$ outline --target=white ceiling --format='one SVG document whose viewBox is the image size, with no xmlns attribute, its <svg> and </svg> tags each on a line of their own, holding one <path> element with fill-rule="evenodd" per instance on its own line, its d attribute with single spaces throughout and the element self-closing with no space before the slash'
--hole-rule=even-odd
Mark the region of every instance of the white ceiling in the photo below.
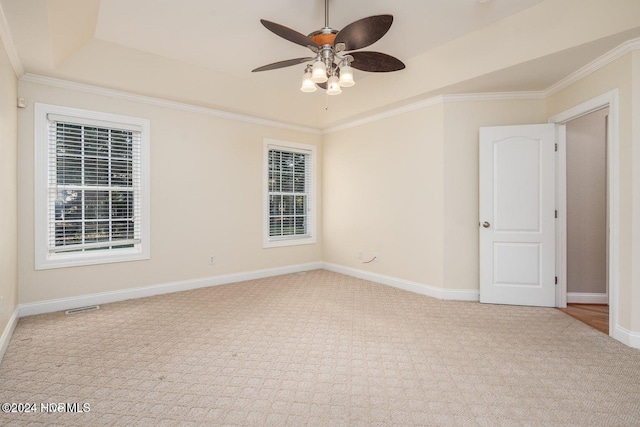
<svg viewBox="0 0 640 427">
<path fill-rule="evenodd" d="M 291 58 L 314 56 L 310 51 L 272 34 L 259 23 L 261 18 L 282 24 L 304 34 L 308 34 L 324 26 L 324 0 L 279 0 L 275 1 L 241 0 L 134 0 L 109 0 L 101 2 L 95 37 L 102 40 L 119 44 L 232 75 L 255 78 L 248 73 L 261 65 Z M 356 20 L 376 14 L 393 14 L 395 21 L 389 33 L 368 50 L 379 50 L 404 59 L 410 58 L 479 28 L 538 3 L 543 0 L 497 0 L 481 3 L 476 0 L 397 1 L 366 0 L 330 0 L 329 25 L 338 30 Z M 303 67 L 298 66 L 298 75 Z"/>
<path fill-rule="evenodd" d="M 259 73 L 250 73 L 255 67 L 286 59 L 310 56 L 311 52 L 271 33 L 259 23 L 261 17 L 307 34 L 324 26 L 324 0 L 0 0 L 17 53 L 26 73 L 53 77 L 300 124 L 321 127 L 367 111 L 367 100 L 359 102 L 354 98 L 366 98 L 372 95 L 357 87 L 398 87 L 396 95 L 380 93 L 376 107 L 443 91 L 445 87 L 452 91 L 541 90 L 626 40 L 640 35 L 640 22 L 625 22 L 573 41 L 569 35 L 554 48 L 546 46 L 538 52 L 532 43 L 529 56 L 521 54 L 507 67 L 497 65 L 482 72 L 472 42 L 468 43 L 471 57 L 475 55 L 477 72 L 436 82 L 431 85 L 417 84 L 415 94 L 402 89 L 402 81 L 420 75 L 415 68 L 428 64 L 452 77 L 461 70 L 446 70 L 442 64 L 432 64 L 444 49 L 478 37 L 494 37 L 488 29 L 502 29 L 500 49 L 508 49 L 504 37 L 520 38 L 519 29 L 503 24 L 526 13 L 536 20 L 552 4 L 569 4 L 572 0 L 415 0 L 394 1 L 370 0 L 330 0 L 329 26 L 339 29 L 358 19 L 377 14 L 393 14 L 394 22 L 389 32 L 378 42 L 366 49 L 392 54 L 407 64 L 407 71 L 378 75 L 356 71 L 357 86 L 344 90 L 345 101 L 330 99 L 336 110 L 335 117 L 323 116 L 324 96 L 301 94 L 298 90 L 303 65 Z M 593 4 L 594 11 L 610 0 L 584 0 L 580 5 Z M 590 16 L 578 17 L 576 27 L 589 22 Z M 624 6 L 639 2 L 635 0 L 615 0 Z M 555 17 L 551 25 L 559 25 L 564 18 Z M 274 96 L 288 105 L 275 105 Z M 485 45 L 489 58 L 492 46 Z M 303 115 L 299 110 L 313 111 Z M 546 31 L 542 21 L 540 31 Z M 528 37 L 535 42 L 535 34 Z"/>
</svg>

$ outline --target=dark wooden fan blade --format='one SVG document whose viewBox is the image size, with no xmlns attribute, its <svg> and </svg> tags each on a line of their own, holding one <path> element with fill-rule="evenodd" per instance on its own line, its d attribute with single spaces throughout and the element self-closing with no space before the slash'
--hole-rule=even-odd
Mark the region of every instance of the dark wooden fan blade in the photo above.
<svg viewBox="0 0 640 427">
<path fill-rule="evenodd" d="M 261 19 L 260 22 L 269 30 L 275 34 L 283 38 L 292 42 L 300 45 L 304 47 L 310 47 L 317 48 L 318 46 L 311 38 L 294 30 L 284 26 L 267 20 Z"/>
<path fill-rule="evenodd" d="M 360 49 L 366 47 L 374 43 L 384 36 L 391 26 L 393 21 L 393 15 L 376 15 L 356 21 L 348 25 L 340 31 L 338 33 L 335 40 L 335 44 L 343 42 L 346 46 L 345 51 Z"/>
<path fill-rule="evenodd" d="M 263 66 L 252 70 L 252 72 L 256 72 L 272 70 L 291 66 L 303 63 L 315 59 L 312 57 L 308 57 L 304 58 L 298 58 L 281 61 Z"/>
<path fill-rule="evenodd" d="M 315 85 L 324 90 L 327 90 L 328 86 L 326 82 L 324 83 L 318 83 Z"/>
<path fill-rule="evenodd" d="M 349 54 L 355 59 L 351 62 L 351 66 L 356 69 L 369 72 L 389 72 L 398 71 L 405 68 L 405 63 L 394 57 L 383 53 L 363 51 L 365 52 L 353 52 Z"/>
</svg>

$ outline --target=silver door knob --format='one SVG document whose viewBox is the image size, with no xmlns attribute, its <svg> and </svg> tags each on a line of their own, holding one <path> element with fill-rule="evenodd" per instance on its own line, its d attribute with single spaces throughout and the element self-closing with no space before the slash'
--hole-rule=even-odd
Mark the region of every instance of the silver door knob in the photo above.
<svg viewBox="0 0 640 427">
<path fill-rule="evenodd" d="M 486 221 L 482 223 L 482 225 L 484 228 L 488 228 L 490 227 L 490 223 Z"/>
</svg>

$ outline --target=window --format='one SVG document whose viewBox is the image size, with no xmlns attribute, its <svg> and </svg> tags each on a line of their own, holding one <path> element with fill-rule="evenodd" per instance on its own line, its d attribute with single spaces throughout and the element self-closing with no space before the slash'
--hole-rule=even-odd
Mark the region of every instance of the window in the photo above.
<svg viewBox="0 0 640 427">
<path fill-rule="evenodd" d="M 36 269 L 41 269 L 133 260 L 149 258 L 149 211 L 148 155 L 149 125 L 148 120 L 41 104 L 36 104 Z"/>
<path fill-rule="evenodd" d="M 265 140 L 264 147 L 265 166 L 264 189 L 265 194 L 264 211 L 264 247 L 273 247 L 316 243 L 315 215 L 315 159 L 316 147 L 308 145 L 270 140 Z"/>
</svg>

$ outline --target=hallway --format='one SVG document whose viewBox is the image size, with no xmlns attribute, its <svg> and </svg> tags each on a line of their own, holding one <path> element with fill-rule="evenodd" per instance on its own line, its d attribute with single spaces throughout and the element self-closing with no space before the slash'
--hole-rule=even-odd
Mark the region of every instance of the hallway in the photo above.
<svg viewBox="0 0 640 427">
<path fill-rule="evenodd" d="M 589 304 L 569 303 L 565 309 L 559 309 L 567 314 L 608 335 L 609 333 L 609 306 L 604 304 Z"/>
</svg>

